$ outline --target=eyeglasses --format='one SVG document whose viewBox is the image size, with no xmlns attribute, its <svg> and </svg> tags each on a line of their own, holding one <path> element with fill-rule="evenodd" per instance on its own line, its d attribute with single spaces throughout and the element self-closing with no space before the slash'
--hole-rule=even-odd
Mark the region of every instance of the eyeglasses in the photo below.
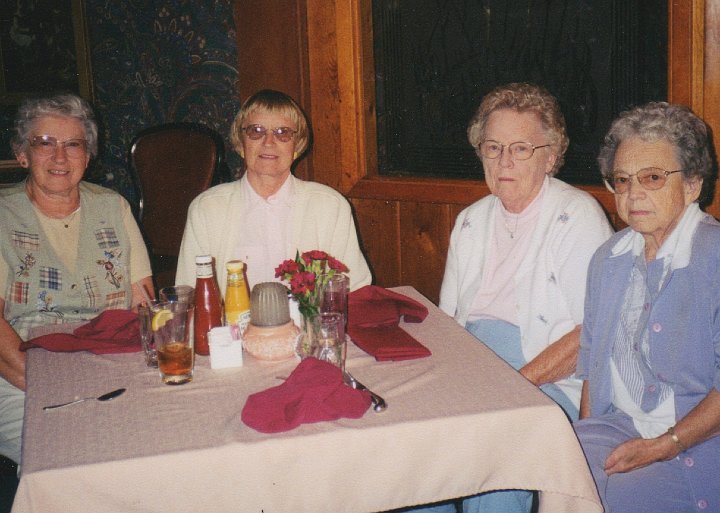
<svg viewBox="0 0 720 513">
<path fill-rule="evenodd" d="M 632 177 L 636 177 L 639 184 L 646 190 L 657 190 L 661 188 L 665 185 L 668 176 L 675 173 L 682 172 L 683 170 L 668 171 L 657 168 L 644 168 L 634 174 L 620 173 L 622 172 L 614 173 L 609 177 L 604 179 L 607 188 L 612 192 L 616 194 L 623 194 L 629 190 Z"/>
<path fill-rule="evenodd" d="M 242 128 L 242 129 L 250 140 L 258 140 L 264 138 L 269 130 L 275 137 L 279 141 L 284 143 L 289 142 L 297 131 L 287 127 L 277 127 L 272 129 L 268 129 L 261 125 L 253 124 Z"/>
<path fill-rule="evenodd" d="M 54 154 L 59 144 L 65 151 L 68 158 L 76 158 L 85 157 L 87 150 L 87 141 L 83 139 L 70 139 L 63 141 L 59 141 L 54 137 L 46 135 L 35 136 L 29 140 L 30 145 L 40 156 L 50 156 Z"/>
<path fill-rule="evenodd" d="M 494 159 L 500 157 L 505 147 L 507 147 L 510 157 L 516 160 L 529 160 L 533 155 L 535 150 L 541 148 L 552 146 L 548 144 L 536 146 L 528 142 L 514 142 L 507 145 L 501 143 L 493 140 L 486 140 L 479 144 L 479 148 L 482 155 L 489 159 Z"/>
</svg>

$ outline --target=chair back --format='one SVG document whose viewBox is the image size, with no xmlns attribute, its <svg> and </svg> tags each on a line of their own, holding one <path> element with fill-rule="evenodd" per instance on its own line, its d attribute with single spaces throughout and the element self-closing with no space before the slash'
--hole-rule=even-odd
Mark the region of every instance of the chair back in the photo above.
<svg viewBox="0 0 720 513">
<path fill-rule="evenodd" d="M 173 285 L 175 270 L 189 205 L 196 196 L 214 184 L 229 181 L 229 172 L 225 163 L 224 143 L 219 134 L 205 125 L 194 123 L 169 123 L 145 129 L 138 134 L 131 143 L 129 159 L 132 175 L 136 185 L 139 201 L 138 220 L 148 247 L 157 288 Z"/>
</svg>

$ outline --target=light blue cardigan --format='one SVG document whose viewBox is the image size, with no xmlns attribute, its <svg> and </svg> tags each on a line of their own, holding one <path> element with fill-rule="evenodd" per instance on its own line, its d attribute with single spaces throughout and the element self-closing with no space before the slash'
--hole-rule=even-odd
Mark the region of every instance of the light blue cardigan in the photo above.
<svg viewBox="0 0 720 513">
<path fill-rule="evenodd" d="M 652 308 L 648 323 L 652 365 L 656 376 L 672 386 L 675 398 L 676 420 L 680 420 L 705 397 L 712 388 L 720 390 L 720 224 L 707 215 L 698 225 L 692 244 L 692 252 L 689 265 L 673 270 Z M 589 394 L 592 418 L 612 411 L 613 389 L 609 365 L 616 326 L 634 258 L 631 251 L 612 257 L 612 249 L 631 229 L 627 228 L 611 238 L 594 255 L 589 267 L 585 311 L 577 373 L 578 377 L 589 381 Z M 696 496 L 715 497 L 715 504 L 720 503 L 720 437 L 714 437 L 689 449 L 680 455 Z"/>
</svg>

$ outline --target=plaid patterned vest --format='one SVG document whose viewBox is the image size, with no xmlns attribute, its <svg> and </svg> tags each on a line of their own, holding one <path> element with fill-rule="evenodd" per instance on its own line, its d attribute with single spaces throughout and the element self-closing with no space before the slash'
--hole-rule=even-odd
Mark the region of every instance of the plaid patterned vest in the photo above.
<svg viewBox="0 0 720 513">
<path fill-rule="evenodd" d="M 130 278 L 130 244 L 123 224 L 120 203 L 115 192 L 102 187 L 84 182 L 80 182 L 80 233 L 75 272 L 68 270 L 56 255 L 45 234 L 26 195 L 24 183 L 0 191 L 0 250 L 8 266 L 8 287 L 5 293 L 5 317 L 22 339 L 26 339 L 29 327 L 91 319 L 103 310 L 129 308 L 132 297 Z"/>
</svg>

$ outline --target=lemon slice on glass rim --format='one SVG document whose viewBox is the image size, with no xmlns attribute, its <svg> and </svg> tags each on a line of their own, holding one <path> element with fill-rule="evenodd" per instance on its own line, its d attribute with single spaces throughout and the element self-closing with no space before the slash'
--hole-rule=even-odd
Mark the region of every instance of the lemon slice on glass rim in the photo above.
<svg viewBox="0 0 720 513">
<path fill-rule="evenodd" d="M 169 310 L 160 310 L 154 314 L 151 321 L 151 327 L 152 331 L 157 331 L 163 327 L 169 320 L 173 318 L 173 313 Z"/>
</svg>

